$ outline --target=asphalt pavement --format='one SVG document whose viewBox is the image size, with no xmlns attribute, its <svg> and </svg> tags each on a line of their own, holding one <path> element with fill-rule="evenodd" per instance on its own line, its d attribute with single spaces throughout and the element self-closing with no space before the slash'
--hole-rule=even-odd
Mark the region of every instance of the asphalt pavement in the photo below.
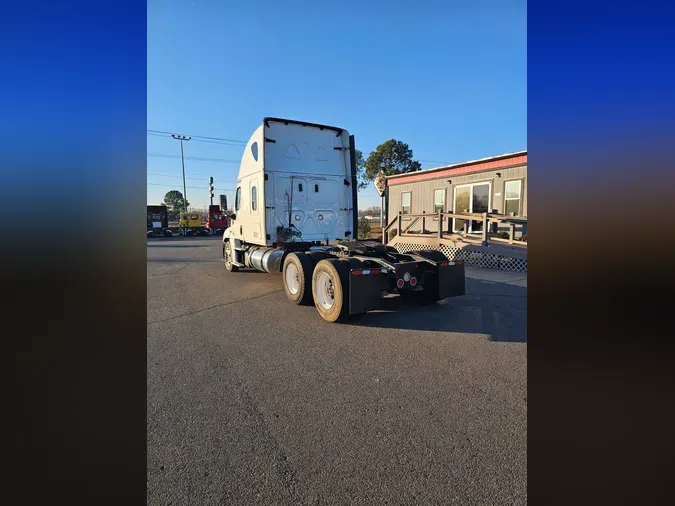
<svg viewBox="0 0 675 506">
<path fill-rule="evenodd" d="M 526 505 L 527 388 L 526 282 L 523 275 L 497 276 L 483 270 L 467 268 L 467 294 L 429 307 L 392 306 L 390 310 L 369 313 L 353 324 L 330 324 L 322 320 L 313 306 L 297 306 L 287 301 L 280 276 L 246 270 L 229 274 L 222 263 L 220 237 L 180 237 L 147 239 L 148 334 L 147 495 L 149 505 L 371 505 Z"/>
</svg>

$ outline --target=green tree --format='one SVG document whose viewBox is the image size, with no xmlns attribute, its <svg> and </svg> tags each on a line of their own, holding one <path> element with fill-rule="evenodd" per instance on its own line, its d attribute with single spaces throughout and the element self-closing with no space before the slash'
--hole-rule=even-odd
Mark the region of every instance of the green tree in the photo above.
<svg viewBox="0 0 675 506">
<path fill-rule="evenodd" d="M 358 181 L 357 188 L 359 190 L 365 189 L 369 185 L 369 180 L 365 176 L 365 163 L 364 159 L 363 154 L 360 150 L 356 149 L 356 155 L 357 181 Z"/>
<path fill-rule="evenodd" d="M 381 169 L 386 176 L 417 171 L 421 169 L 421 164 L 413 159 L 413 153 L 407 144 L 394 139 L 390 139 L 376 147 L 375 151 L 371 152 L 365 163 L 364 179 L 372 182 L 380 171 Z"/>
<path fill-rule="evenodd" d="M 369 239 L 371 236 L 371 228 L 369 220 L 365 218 L 359 218 L 358 223 L 358 239 Z"/>
<path fill-rule="evenodd" d="M 187 209 L 187 205 L 188 207 L 190 203 L 185 200 L 182 193 L 176 190 L 171 190 L 165 194 L 164 202 L 168 208 L 171 213 L 177 214 Z"/>
</svg>

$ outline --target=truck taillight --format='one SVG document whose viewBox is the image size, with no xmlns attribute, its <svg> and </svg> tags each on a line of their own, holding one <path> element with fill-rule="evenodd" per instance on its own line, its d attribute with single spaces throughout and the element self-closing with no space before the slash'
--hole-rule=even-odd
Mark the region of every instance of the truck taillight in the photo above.
<svg viewBox="0 0 675 506">
<path fill-rule="evenodd" d="M 362 274 L 362 270 L 353 270 L 352 273 L 354 275 L 360 275 Z"/>
<path fill-rule="evenodd" d="M 416 277 L 412 276 L 409 282 L 411 286 L 415 286 L 417 284 L 417 280 Z"/>
<path fill-rule="evenodd" d="M 441 268 L 442 267 L 446 267 L 448 266 L 448 262 L 444 262 L 446 261 L 440 263 Z"/>
<path fill-rule="evenodd" d="M 380 269 L 371 269 L 371 274 L 375 275 L 379 275 L 381 271 Z"/>
<path fill-rule="evenodd" d="M 403 288 L 404 284 L 405 283 L 403 279 L 399 278 L 396 283 L 398 288 Z"/>
</svg>

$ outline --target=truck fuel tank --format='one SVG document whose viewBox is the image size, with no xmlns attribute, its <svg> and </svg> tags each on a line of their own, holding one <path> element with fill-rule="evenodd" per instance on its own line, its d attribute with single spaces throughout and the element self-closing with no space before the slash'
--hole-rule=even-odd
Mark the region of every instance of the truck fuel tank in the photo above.
<svg viewBox="0 0 675 506">
<path fill-rule="evenodd" d="M 246 265 L 260 271 L 272 274 L 280 274 L 281 261 L 284 254 L 284 250 L 275 248 L 260 248 L 257 247 L 249 249 L 246 253 Z"/>
</svg>

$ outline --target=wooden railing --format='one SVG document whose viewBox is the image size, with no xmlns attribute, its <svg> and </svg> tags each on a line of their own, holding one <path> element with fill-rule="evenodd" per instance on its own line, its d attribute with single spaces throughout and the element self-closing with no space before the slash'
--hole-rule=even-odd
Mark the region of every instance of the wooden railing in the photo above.
<svg viewBox="0 0 675 506">
<path fill-rule="evenodd" d="M 435 214 L 428 213 L 416 214 L 404 214 L 400 212 L 383 229 L 382 241 L 385 245 L 388 241 L 388 232 L 395 228 L 400 236 L 423 237 L 436 236 L 440 239 L 444 237 L 451 238 L 461 237 L 462 240 L 471 243 L 479 243 L 485 247 L 491 242 L 522 245 L 527 247 L 527 240 L 515 240 L 515 227 L 520 227 L 521 231 L 527 224 L 527 218 L 523 217 L 508 216 L 496 213 L 472 213 L 466 212 L 462 213 L 442 212 Z M 509 239 L 496 237 L 490 234 L 490 225 L 495 223 L 499 226 L 507 226 L 509 230 Z M 463 220 L 463 231 L 455 232 L 451 230 L 444 230 L 444 223 L 449 223 L 449 218 Z M 426 231 L 426 220 L 430 218 L 438 222 L 438 231 Z M 482 222 L 482 229 L 479 234 L 469 232 L 472 222 Z M 410 229 L 421 220 L 422 225 L 420 233 L 409 233 Z M 404 227 L 404 220 L 411 219 L 410 223 L 406 222 Z"/>
</svg>

